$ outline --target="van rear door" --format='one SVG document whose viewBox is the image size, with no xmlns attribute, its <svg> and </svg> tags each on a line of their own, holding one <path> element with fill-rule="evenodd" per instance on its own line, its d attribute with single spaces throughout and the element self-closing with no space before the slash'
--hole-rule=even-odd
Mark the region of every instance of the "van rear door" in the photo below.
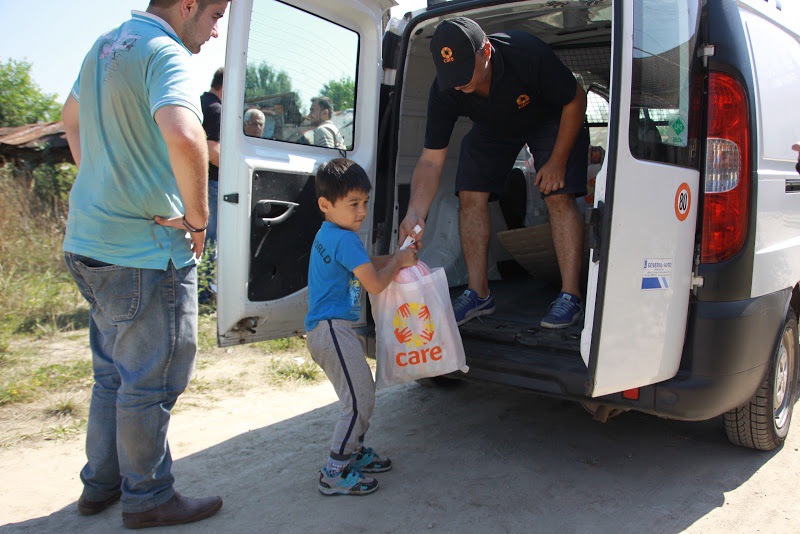
<svg viewBox="0 0 800 534">
<path fill-rule="evenodd" d="M 595 204 L 601 245 L 592 251 L 587 298 L 586 321 L 580 350 L 592 377 L 588 390 L 594 397 L 644 386 L 674 377 L 679 367 L 685 335 L 692 276 L 699 189 L 697 147 L 700 117 L 698 104 L 701 72 L 696 56 L 699 9 L 697 0 L 666 2 L 655 0 L 636 0 L 632 2 L 615 2 L 612 53 L 611 112 L 608 155 L 596 183 Z"/>
<path fill-rule="evenodd" d="M 223 346 L 296 335 L 304 332 L 303 322 L 307 307 L 307 271 L 312 242 L 322 220 L 317 207 L 313 178 L 319 164 L 344 155 L 363 166 L 370 177 L 375 177 L 376 155 L 375 138 L 378 122 L 378 88 L 381 82 L 380 53 L 383 13 L 395 3 L 391 0 L 238 0 L 231 4 L 224 82 L 219 203 L 219 235 L 217 284 L 218 343 Z M 343 138 L 346 149 L 314 145 L 324 136 L 314 136 L 315 123 L 308 118 L 312 97 L 329 96 L 333 105 L 330 119 Z M 372 213 L 362 228 L 360 237 L 367 246 L 371 241 Z"/>
</svg>

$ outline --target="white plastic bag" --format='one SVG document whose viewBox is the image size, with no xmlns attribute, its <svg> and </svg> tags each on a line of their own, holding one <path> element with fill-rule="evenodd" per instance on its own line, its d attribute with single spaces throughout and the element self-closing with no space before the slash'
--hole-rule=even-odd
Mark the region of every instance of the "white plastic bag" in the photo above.
<svg viewBox="0 0 800 534">
<path fill-rule="evenodd" d="M 422 378 L 437 376 L 457 371 L 468 372 L 462 341 L 452 309 L 446 276 L 442 268 L 434 268 L 431 273 L 414 282 L 402 283 L 393 282 L 379 295 L 370 295 L 373 317 L 375 322 L 377 350 L 377 369 L 376 386 L 380 389 Z"/>
</svg>

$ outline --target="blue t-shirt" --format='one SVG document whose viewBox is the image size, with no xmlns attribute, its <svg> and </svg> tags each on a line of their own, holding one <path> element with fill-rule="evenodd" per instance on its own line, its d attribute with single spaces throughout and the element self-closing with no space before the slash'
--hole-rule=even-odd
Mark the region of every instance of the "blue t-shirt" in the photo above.
<svg viewBox="0 0 800 534">
<path fill-rule="evenodd" d="M 360 282 L 352 272 L 356 267 L 370 262 L 369 255 L 355 232 L 343 229 L 333 223 L 325 221 L 317 233 L 312 247 L 308 277 L 308 298 L 309 310 L 305 320 L 306 331 L 310 332 L 322 320 L 339 319 L 357 321 L 361 312 L 360 296 L 362 287 Z"/>
<path fill-rule="evenodd" d="M 130 20 L 99 38 L 85 58 L 71 95 L 79 102 L 80 141 L 82 156 L 81 166 L 70 196 L 70 208 L 63 250 L 121 266 L 155 269 L 166 269 L 170 260 L 179 268 L 193 263 L 188 235 L 185 230 L 163 227 L 153 221 L 153 216 L 175 217 L 184 214 L 184 207 L 170 163 L 166 144 L 154 119 L 156 111 L 165 106 L 182 106 L 194 112 L 202 123 L 202 113 L 193 87 L 189 52 L 169 25 L 160 18 L 147 13 L 134 11 Z"/>
</svg>

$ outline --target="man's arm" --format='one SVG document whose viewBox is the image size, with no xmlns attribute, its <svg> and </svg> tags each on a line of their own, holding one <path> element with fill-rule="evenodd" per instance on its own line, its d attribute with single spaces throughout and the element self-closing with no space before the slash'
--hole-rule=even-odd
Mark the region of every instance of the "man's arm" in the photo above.
<svg viewBox="0 0 800 534">
<path fill-rule="evenodd" d="M 62 118 L 66 133 L 68 144 L 76 166 L 80 167 L 81 157 L 81 150 L 79 128 L 79 103 L 71 94 L 66 101 L 62 109 Z"/>
<path fill-rule="evenodd" d="M 399 229 L 399 242 L 402 243 L 408 235 L 412 235 L 414 226 L 419 225 L 423 230 L 414 236 L 418 243 L 420 242 L 424 231 L 425 221 L 430 207 L 439 189 L 441 174 L 446 159 L 448 148 L 439 149 L 432 149 L 424 148 L 420 157 L 416 164 L 412 175 L 409 207 Z"/>
<path fill-rule="evenodd" d="M 580 84 L 576 81 L 576 94 L 572 101 L 563 107 L 558 133 L 552 153 L 546 164 L 538 171 L 534 185 L 538 185 L 542 193 L 547 194 L 565 187 L 565 175 L 566 165 L 576 139 L 584 121 L 587 101 L 586 94 Z"/>
<path fill-rule="evenodd" d="M 207 224 L 209 213 L 207 198 L 208 166 L 209 158 L 205 132 L 194 113 L 182 106 L 164 106 L 156 111 L 154 118 L 166 143 L 173 172 L 183 201 L 185 212 L 183 217 L 168 219 L 156 217 L 156 223 L 177 228 L 184 228 L 183 219 L 193 228 L 204 228 Z M 206 231 L 190 233 L 193 253 L 199 258 L 202 254 Z"/>
<path fill-rule="evenodd" d="M 207 146 L 209 158 L 209 162 L 218 167 L 219 167 L 220 151 L 220 142 L 216 141 L 207 140 Z"/>
</svg>

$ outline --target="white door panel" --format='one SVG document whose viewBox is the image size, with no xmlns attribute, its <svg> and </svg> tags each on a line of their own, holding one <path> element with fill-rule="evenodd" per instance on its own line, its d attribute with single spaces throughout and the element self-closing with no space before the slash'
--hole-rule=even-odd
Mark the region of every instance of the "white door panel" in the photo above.
<svg viewBox="0 0 800 534">
<path fill-rule="evenodd" d="M 371 178 L 375 176 L 381 59 L 382 13 L 395 4 L 392 0 L 300 0 L 281 2 L 274 0 L 238 0 L 231 3 L 225 71 L 221 144 L 217 302 L 219 344 L 226 345 L 283 337 L 304 332 L 303 320 L 307 310 L 307 281 L 308 253 L 321 220 L 313 190 L 313 176 L 319 165 L 343 154 L 361 164 Z M 332 120 L 345 139 L 346 151 L 314 145 L 313 125 L 308 117 L 310 99 L 327 93 L 341 102 L 335 102 Z M 256 108 L 262 115 L 263 131 L 244 130 L 246 111 Z M 372 213 L 359 234 L 365 244 L 371 243 Z M 336 85 L 345 87 L 339 92 L 330 89 Z"/>
<path fill-rule="evenodd" d="M 611 105 L 623 111 L 617 115 L 616 150 L 609 153 L 596 182 L 596 206 L 602 202 L 610 213 L 610 228 L 604 228 L 601 238 L 608 242 L 607 256 L 590 266 L 587 300 L 587 319 L 582 336 L 581 354 L 594 377 L 589 393 L 595 397 L 651 384 L 671 378 L 676 374 L 682 353 L 691 285 L 698 196 L 699 172 L 685 165 L 665 164 L 676 153 L 688 153 L 689 66 L 693 60 L 693 47 L 684 43 L 696 28 L 697 6 L 688 0 L 682 8 L 677 1 L 671 9 L 653 0 L 638 0 L 632 3 L 617 4 L 615 14 L 615 38 L 612 53 L 612 78 Z M 639 11 L 634 29 L 633 3 Z M 662 76 L 653 73 L 671 69 L 675 72 Z M 634 59 L 640 70 L 634 75 Z"/>
</svg>

